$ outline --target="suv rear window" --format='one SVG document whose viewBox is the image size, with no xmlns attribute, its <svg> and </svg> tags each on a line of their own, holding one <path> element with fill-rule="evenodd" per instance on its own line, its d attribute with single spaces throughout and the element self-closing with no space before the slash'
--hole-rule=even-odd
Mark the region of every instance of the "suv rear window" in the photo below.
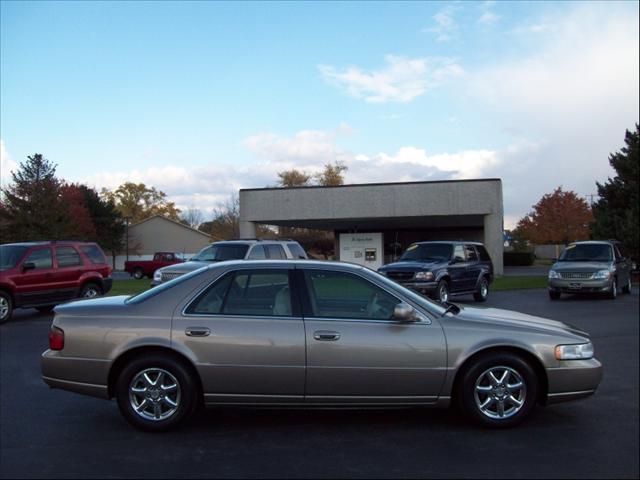
<svg viewBox="0 0 640 480">
<path fill-rule="evenodd" d="M 302 259 L 307 259 L 307 256 L 305 252 L 302 248 L 298 243 L 287 243 L 287 245 L 293 257 L 293 258 Z"/>
<path fill-rule="evenodd" d="M 488 262 L 492 260 L 491 259 L 484 245 L 475 245 L 475 247 L 480 257 L 480 260 Z"/>
<path fill-rule="evenodd" d="M 89 259 L 92 264 L 106 264 L 106 259 L 103 253 L 100 248 L 96 245 L 83 245 L 79 248 L 85 256 Z"/>
</svg>

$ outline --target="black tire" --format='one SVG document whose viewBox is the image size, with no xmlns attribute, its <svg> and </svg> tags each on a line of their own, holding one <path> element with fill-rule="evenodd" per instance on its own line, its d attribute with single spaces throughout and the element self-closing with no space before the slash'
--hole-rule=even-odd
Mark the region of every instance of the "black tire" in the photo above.
<svg viewBox="0 0 640 480">
<path fill-rule="evenodd" d="M 56 306 L 54 305 L 49 305 L 45 306 L 40 306 L 35 308 L 41 313 L 50 313 L 53 309 Z"/>
<path fill-rule="evenodd" d="M 632 285 L 631 284 L 631 277 L 630 274 L 626 285 L 622 287 L 622 292 L 626 294 L 630 294 L 631 292 Z"/>
<path fill-rule="evenodd" d="M 560 291 L 550 290 L 548 292 L 551 300 L 556 300 L 560 299 L 561 295 L 561 293 Z"/>
<path fill-rule="evenodd" d="M 483 276 L 480 280 L 477 288 L 473 295 L 475 300 L 479 302 L 483 302 L 487 300 L 489 292 L 489 282 L 487 277 Z"/>
<path fill-rule="evenodd" d="M 166 355 L 152 354 L 152 355 L 137 357 L 127 365 L 119 375 L 116 385 L 116 396 L 119 408 L 122 414 L 129 423 L 139 429 L 151 432 L 161 432 L 173 429 L 189 419 L 196 411 L 199 405 L 197 384 L 190 370 L 183 362 Z M 161 370 L 165 372 L 165 382 L 171 384 L 174 380 L 178 386 L 177 390 L 167 391 L 166 396 L 173 395 L 172 400 L 178 405 L 173 410 L 158 397 L 155 402 L 159 403 L 167 416 L 156 420 L 146 418 L 150 413 L 143 407 L 139 414 L 132 405 L 141 398 L 145 400 L 142 393 L 132 401 L 130 394 L 130 387 L 135 386 L 134 379 L 138 378 L 142 372 L 149 371 L 152 380 L 158 378 L 153 376 L 153 371 Z M 153 399 L 149 397 L 149 409 L 154 407 Z M 143 403 L 138 403 L 139 408 Z"/>
<path fill-rule="evenodd" d="M 135 268 L 133 272 L 133 277 L 138 280 L 142 279 L 145 276 L 143 270 L 140 268 Z"/>
<path fill-rule="evenodd" d="M 611 300 L 615 300 L 617 297 L 617 293 L 618 287 L 616 278 L 614 278 L 611 288 L 609 292 L 607 292 L 607 298 Z"/>
<path fill-rule="evenodd" d="M 535 372 L 529 363 L 519 356 L 508 352 L 495 352 L 483 356 L 479 358 L 462 371 L 455 394 L 458 405 L 467 418 L 479 426 L 491 428 L 507 428 L 516 426 L 520 423 L 530 414 L 536 403 L 538 392 L 538 380 Z M 492 388 L 487 381 L 489 371 L 496 372 L 495 376 L 500 380 L 502 375 L 508 368 L 510 372 L 503 384 L 497 383 L 495 393 L 479 393 L 476 397 L 476 383 L 479 388 Z M 505 396 L 510 395 L 523 402 L 519 407 Z M 498 400 L 502 399 L 504 417 L 499 417 Z M 517 385 L 519 381 L 523 384 L 524 389 L 505 388 L 505 385 Z M 489 397 L 493 399 L 483 411 L 479 404 L 487 401 Z"/>
<path fill-rule="evenodd" d="M 439 281 L 436 290 L 434 294 L 434 299 L 443 304 L 448 302 L 449 297 L 450 293 L 449 289 L 449 285 L 447 281 L 443 279 Z"/>
<path fill-rule="evenodd" d="M 100 286 L 92 282 L 87 282 L 82 288 L 80 294 L 80 298 L 85 298 L 89 299 L 98 297 L 102 295 L 102 290 Z"/>
<path fill-rule="evenodd" d="M 11 296 L 7 293 L 3 291 L 0 291 L 0 324 L 6 323 L 11 319 L 13 310 L 13 304 Z"/>
</svg>

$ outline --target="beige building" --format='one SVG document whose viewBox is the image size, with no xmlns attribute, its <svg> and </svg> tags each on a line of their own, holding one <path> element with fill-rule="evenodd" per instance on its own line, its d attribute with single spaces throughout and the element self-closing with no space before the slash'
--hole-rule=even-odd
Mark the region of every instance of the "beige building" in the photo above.
<svg viewBox="0 0 640 480">
<path fill-rule="evenodd" d="M 181 253 L 188 258 L 213 241 L 209 235 L 178 222 L 159 215 L 155 215 L 128 227 L 128 253 L 129 260 L 151 260 L 155 252 L 162 251 Z M 127 257 L 126 246 L 124 251 L 115 258 L 116 270 L 122 270 Z M 125 246 L 127 241 L 125 237 Z"/>
</svg>

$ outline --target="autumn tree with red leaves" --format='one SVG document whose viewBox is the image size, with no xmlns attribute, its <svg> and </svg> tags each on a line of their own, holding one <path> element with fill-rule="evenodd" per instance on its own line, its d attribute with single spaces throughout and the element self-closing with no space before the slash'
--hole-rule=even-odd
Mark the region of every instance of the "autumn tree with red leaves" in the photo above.
<svg viewBox="0 0 640 480">
<path fill-rule="evenodd" d="M 523 237 L 536 244 L 567 244 L 573 241 L 584 240 L 588 239 L 590 235 L 590 224 L 593 220 L 592 212 L 587 202 L 572 191 L 564 191 L 561 187 L 557 187 L 552 194 L 545 194 L 537 204 L 533 206 L 533 210 L 519 221 L 516 230 Z"/>
</svg>

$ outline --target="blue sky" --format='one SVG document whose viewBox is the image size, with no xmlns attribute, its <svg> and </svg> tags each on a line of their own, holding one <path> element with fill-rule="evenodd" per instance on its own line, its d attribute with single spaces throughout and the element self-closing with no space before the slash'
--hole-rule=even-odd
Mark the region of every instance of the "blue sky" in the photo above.
<svg viewBox="0 0 640 480">
<path fill-rule="evenodd" d="M 206 212 L 238 188 L 274 185 L 277 171 L 293 167 L 315 172 L 325 163 L 340 160 L 348 166 L 348 183 L 488 177 L 503 177 L 507 226 L 527 211 L 542 195 L 560 184 L 583 195 L 595 192 L 595 182 L 611 174 L 606 155 L 621 146 L 625 129 L 638 122 L 638 3 L 468 2 L 279 3 L 167 2 L 1 2 L 1 98 L 2 180 L 6 185 L 8 171 L 35 151 L 57 163 L 60 177 L 112 188 L 124 180 L 141 181 L 162 189 L 183 208 L 194 206 Z"/>
</svg>

